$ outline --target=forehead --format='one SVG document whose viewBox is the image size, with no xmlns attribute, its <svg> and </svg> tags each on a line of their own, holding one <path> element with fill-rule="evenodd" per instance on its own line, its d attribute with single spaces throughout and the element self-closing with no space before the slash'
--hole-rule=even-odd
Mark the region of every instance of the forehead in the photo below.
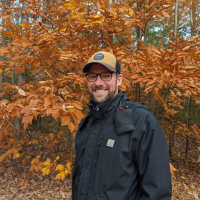
<svg viewBox="0 0 200 200">
<path fill-rule="evenodd" d="M 112 72 L 104 66 L 100 64 L 96 63 L 98 64 L 93 64 L 90 68 L 88 72 L 89 73 L 95 73 L 108 72 Z"/>
</svg>

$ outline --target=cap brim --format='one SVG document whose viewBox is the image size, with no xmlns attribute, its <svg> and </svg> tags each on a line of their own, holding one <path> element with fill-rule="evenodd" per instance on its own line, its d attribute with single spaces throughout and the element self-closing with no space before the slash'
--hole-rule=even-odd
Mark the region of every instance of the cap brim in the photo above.
<svg viewBox="0 0 200 200">
<path fill-rule="evenodd" d="M 116 69 L 115 69 L 109 65 L 105 63 L 97 62 L 93 62 L 86 64 L 83 68 L 83 72 L 86 73 L 88 72 L 90 67 L 92 66 L 90 65 L 96 64 L 100 64 L 104 66 L 111 71 L 116 72 Z"/>
</svg>

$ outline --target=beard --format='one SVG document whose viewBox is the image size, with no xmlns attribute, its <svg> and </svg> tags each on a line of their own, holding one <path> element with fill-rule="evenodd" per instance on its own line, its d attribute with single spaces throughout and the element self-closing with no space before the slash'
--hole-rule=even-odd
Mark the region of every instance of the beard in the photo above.
<svg viewBox="0 0 200 200">
<path fill-rule="evenodd" d="M 105 103 L 111 100 L 117 93 L 117 85 L 116 83 L 114 90 L 112 91 L 111 92 L 110 88 L 96 87 L 92 88 L 92 90 L 89 90 L 90 96 L 94 103 L 98 105 L 101 104 Z M 99 95 L 94 95 L 93 91 L 96 90 L 102 90 L 105 89 L 108 91 L 108 94 L 103 97 L 104 98 L 97 96 Z"/>
</svg>

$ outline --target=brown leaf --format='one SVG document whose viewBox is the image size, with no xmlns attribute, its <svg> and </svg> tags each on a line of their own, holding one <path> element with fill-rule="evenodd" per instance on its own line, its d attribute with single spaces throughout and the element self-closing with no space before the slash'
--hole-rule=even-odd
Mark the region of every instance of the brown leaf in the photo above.
<svg viewBox="0 0 200 200">
<path fill-rule="evenodd" d="M 54 134 L 52 133 L 49 134 L 49 135 L 52 141 L 53 137 L 54 139 Z"/>
<path fill-rule="evenodd" d="M 69 129 L 71 132 L 71 134 L 74 130 L 74 124 L 70 121 L 68 125 Z"/>
<path fill-rule="evenodd" d="M 78 102 L 74 102 L 72 105 L 76 107 L 77 109 L 82 110 L 83 110 L 83 108 L 82 104 Z"/>
<path fill-rule="evenodd" d="M 25 92 L 23 92 L 25 91 L 20 88 L 18 91 L 19 94 L 23 96 L 26 96 Z"/>
<path fill-rule="evenodd" d="M 70 116 L 66 115 L 62 115 L 61 118 L 62 123 L 61 126 L 68 125 L 70 121 Z"/>
<path fill-rule="evenodd" d="M 170 18 L 170 15 L 164 11 L 161 11 L 162 15 L 167 18 Z"/>
</svg>

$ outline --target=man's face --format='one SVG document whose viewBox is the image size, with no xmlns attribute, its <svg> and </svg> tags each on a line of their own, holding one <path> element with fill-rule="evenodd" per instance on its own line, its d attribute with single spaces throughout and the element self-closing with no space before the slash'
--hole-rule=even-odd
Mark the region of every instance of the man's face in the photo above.
<svg viewBox="0 0 200 200">
<path fill-rule="evenodd" d="M 116 73 L 113 73 L 112 75 L 112 79 L 109 81 L 103 81 L 100 76 L 98 76 L 96 81 L 94 82 L 89 82 L 88 80 L 88 87 L 91 98 L 97 105 L 100 104 L 110 101 L 118 92 L 118 86 L 120 86 L 122 82 L 123 78 L 123 75 L 121 74 L 118 75 L 118 78 Z M 102 74 L 100 73 L 107 72 L 112 72 L 101 64 L 93 64 L 90 68 L 88 72 L 89 73 Z"/>
</svg>

